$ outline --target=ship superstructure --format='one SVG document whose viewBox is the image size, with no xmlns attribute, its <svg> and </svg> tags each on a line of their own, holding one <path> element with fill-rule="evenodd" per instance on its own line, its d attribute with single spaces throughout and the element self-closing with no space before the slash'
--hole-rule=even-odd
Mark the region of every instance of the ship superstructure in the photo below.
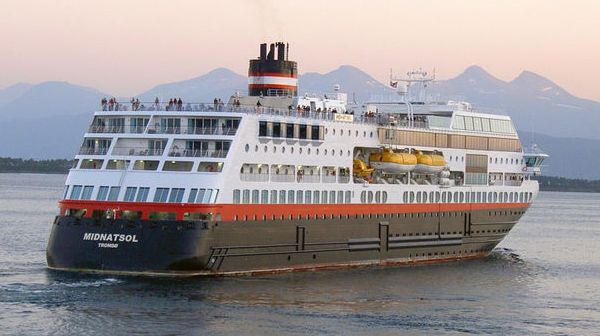
<svg viewBox="0 0 600 336">
<path fill-rule="evenodd" d="M 48 248 L 48 265 L 54 269 L 153 274 L 242 274 L 381 264 L 404 264 L 465 259 L 486 256 L 514 226 L 538 194 L 538 183 L 527 176 L 538 170 L 545 154 L 525 154 L 510 117 L 477 112 L 468 103 L 411 101 L 408 95 L 398 101 L 349 104 L 338 86 L 327 95 L 297 95 L 297 64 L 288 60 L 288 46 L 280 43 L 261 47 L 260 58 L 250 61 L 248 96 L 233 95 L 227 103 L 186 103 L 174 109 L 154 103 L 134 109 L 118 104 L 96 112 L 67 180 L 59 215 L 54 222 Z"/>
</svg>

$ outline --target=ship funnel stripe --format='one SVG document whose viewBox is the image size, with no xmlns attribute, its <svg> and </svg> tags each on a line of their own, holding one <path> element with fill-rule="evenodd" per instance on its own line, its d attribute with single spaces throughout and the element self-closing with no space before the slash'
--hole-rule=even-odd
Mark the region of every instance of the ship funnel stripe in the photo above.
<svg viewBox="0 0 600 336">
<path fill-rule="evenodd" d="M 250 77 L 278 77 L 293 78 L 297 78 L 297 74 L 271 72 L 249 72 L 248 75 Z"/>
<path fill-rule="evenodd" d="M 248 84 L 267 84 L 284 85 L 297 86 L 297 79 L 293 78 L 273 77 L 249 77 L 248 80 Z"/>
<path fill-rule="evenodd" d="M 248 85 L 249 89 L 281 89 L 296 90 L 298 86 L 294 85 L 290 85 L 272 84 L 250 84 Z"/>
</svg>

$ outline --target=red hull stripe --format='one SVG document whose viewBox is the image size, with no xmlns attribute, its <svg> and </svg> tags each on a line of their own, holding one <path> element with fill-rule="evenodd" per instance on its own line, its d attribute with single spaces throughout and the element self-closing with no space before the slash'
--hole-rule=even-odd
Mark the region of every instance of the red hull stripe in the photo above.
<svg viewBox="0 0 600 336">
<path fill-rule="evenodd" d="M 272 219 L 274 215 L 276 219 L 288 219 L 292 216 L 295 220 L 300 216 L 305 219 L 308 214 L 312 219 L 314 216 L 330 218 L 330 216 L 348 215 L 352 216 L 366 214 L 415 213 L 506 209 L 524 209 L 529 207 L 529 203 L 452 203 L 430 204 L 206 204 L 172 203 L 130 202 L 65 200 L 58 202 L 63 216 L 67 209 L 87 209 L 86 216 L 91 217 L 93 210 L 105 210 L 109 209 L 139 211 L 143 212 L 142 218 L 147 219 L 150 212 L 177 212 L 177 219 L 183 219 L 183 214 L 187 212 L 195 212 L 220 214 L 223 221 L 232 221 L 236 215 L 238 220 L 255 220 Z"/>
<path fill-rule="evenodd" d="M 297 78 L 297 74 L 276 73 L 272 72 L 249 72 L 248 75 L 250 77 L 267 77 L 265 76 L 272 77 L 278 77 L 293 78 Z"/>
<path fill-rule="evenodd" d="M 248 84 L 248 87 L 252 89 L 260 89 L 264 88 L 277 89 L 285 89 L 296 90 L 297 86 L 292 85 L 272 84 Z"/>
</svg>

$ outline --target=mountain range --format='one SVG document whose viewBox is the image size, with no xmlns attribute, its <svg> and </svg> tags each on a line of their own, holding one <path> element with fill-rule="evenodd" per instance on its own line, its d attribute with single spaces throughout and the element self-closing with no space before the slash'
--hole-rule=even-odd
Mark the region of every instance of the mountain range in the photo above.
<svg viewBox="0 0 600 336">
<path fill-rule="evenodd" d="M 550 154 L 545 171 L 549 175 L 579 178 L 600 178 L 600 170 L 596 169 L 600 164 L 600 103 L 576 97 L 546 78 L 529 71 L 524 71 L 512 81 L 503 81 L 494 77 L 479 66 L 471 66 L 454 78 L 435 82 L 428 91 L 431 96 L 445 99 L 469 101 L 478 109 L 511 115 L 520 133 L 524 144 L 534 141 L 545 151 Z M 81 143 L 81 138 L 91 119 L 93 111 L 98 109 L 100 99 L 112 95 L 95 89 L 64 82 L 44 82 L 36 85 L 21 83 L 0 90 L 0 156 L 31 158 L 72 158 Z M 187 102 L 211 102 L 216 96 L 226 101 L 233 92 L 246 92 L 247 78 L 225 68 L 218 68 L 206 74 L 187 80 L 159 85 L 136 96 L 142 101 L 152 102 L 157 95 L 163 101 L 173 97 L 180 97 Z M 306 73 L 299 77 L 299 93 L 312 92 L 330 92 L 335 84 L 339 84 L 350 100 L 363 101 L 375 98 L 395 96 L 394 91 L 357 67 L 345 65 L 326 74 Z"/>
</svg>

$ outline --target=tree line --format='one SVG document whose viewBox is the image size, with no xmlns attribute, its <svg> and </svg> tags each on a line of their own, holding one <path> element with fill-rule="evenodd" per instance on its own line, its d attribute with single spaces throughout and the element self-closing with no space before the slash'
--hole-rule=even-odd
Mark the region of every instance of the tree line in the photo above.
<svg viewBox="0 0 600 336">
<path fill-rule="evenodd" d="M 0 157 L 0 173 L 37 173 L 60 174 L 66 174 L 71 167 L 73 162 L 72 160 L 60 159 L 41 160 Z"/>
</svg>

